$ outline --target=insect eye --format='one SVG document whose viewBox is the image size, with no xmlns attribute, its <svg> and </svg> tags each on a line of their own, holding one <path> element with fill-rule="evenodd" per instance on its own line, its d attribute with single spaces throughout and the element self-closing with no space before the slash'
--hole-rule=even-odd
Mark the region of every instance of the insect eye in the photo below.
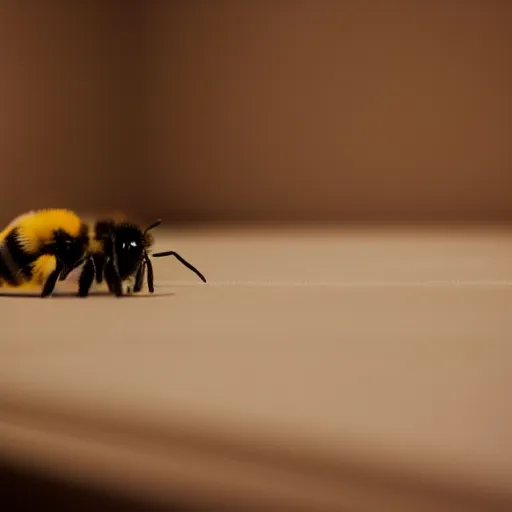
<svg viewBox="0 0 512 512">
<path fill-rule="evenodd" d="M 134 241 L 130 241 L 132 242 L 123 242 L 122 245 L 122 249 L 124 250 L 128 250 L 135 249 L 138 247 L 138 243 Z"/>
</svg>

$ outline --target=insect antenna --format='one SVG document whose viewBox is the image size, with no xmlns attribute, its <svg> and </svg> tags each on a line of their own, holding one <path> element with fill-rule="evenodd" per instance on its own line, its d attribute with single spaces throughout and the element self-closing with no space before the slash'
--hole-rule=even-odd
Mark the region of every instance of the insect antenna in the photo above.
<svg viewBox="0 0 512 512">
<path fill-rule="evenodd" d="M 149 231 L 155 228 L 161 224 L 162 222 L 162 220 L 160 219 L 158 219 L 150 225 L 144 230 L 143 235 L 144 235 Z"/>
<path fill-rule="evenodd" d="M 181 263 L 186 267 L 193 272 L 205 283 L 207 282 L 206 279 L 200 271 L 187 261 L 184 258 L 174 251 L 167 251 L 165 252 L 155 253 L 151 256 L 158 258 L 158 257 L 173 256 Z M 148 266 L 148 273 L 149 271 L 149 265 Z M 149 262 L 149 257 L 148 260 L 148 264 Z"/>
</svg>

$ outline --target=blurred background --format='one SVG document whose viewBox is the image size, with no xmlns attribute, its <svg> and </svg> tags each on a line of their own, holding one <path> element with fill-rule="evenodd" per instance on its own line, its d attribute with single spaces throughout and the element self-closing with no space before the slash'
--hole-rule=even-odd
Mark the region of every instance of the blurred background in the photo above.
<svg viewBox="0 0 512 512">
<path fill-rule="evenodd" d="M 151 2 L 26 0 L 22 2 L 3 2 L 0 7 L 0 60 L 3 74 L 0 83 L 0 164 L 4 186 L 1 192 L 0 217 L 3 223 L 28 208 L 62 205 L 86 211 L 121 210 L 138 216 L 161 217 L 172 223 L 201 222 L 508 222 L 512 216 L 512 146 L 508 138 L 512 127 L 512 31 L 512 4 L 497 0 L 443 1 L 276 1 L 236 0 Z"/>
<path fill-rule="evenodd" d="M 137 218 L 162 218 L 173 227 L 197 225 L 312 224 L 452 223 L 509 224 L 512 220 L 512 3 L 499 0 L 386 0 L 286 0 L 102 1 L 26 0 L 0 3 L 0 169 L 3 186 L 0 191 L 0 224 L 27 210 L 44 207 L 67 207 L 86 213 L 120 211 Z M 28 499 L 26 488 L 35 489 L 36 500 L 55 498 L 53 483 L 34 482 L 5 470 L 1 496 Z M 59 489 L 59 499 L 91 509 L 109 503 L 108 499 Z"/>
</svg>

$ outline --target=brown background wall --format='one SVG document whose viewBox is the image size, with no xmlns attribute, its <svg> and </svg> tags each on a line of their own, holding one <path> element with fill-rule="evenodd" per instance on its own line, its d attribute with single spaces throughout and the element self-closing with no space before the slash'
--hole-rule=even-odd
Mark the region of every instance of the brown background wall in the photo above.
<svg viewBox="0 0 512 512">
<path fill-rule="evenodd" d="M 112 0 L 108 2 L 22 2 L 0 7 L 0 55 L 3 77 L 0 83 L 0 162 L 3 175 L 0 214 L 3 220 L 29 207 L 62 204 L 85 210 L 121 208 L 134 213 L 182 220 L 307 219 L 311 220 L 434 219 L 512 219 L 512 57 L 512 4 L 498 0 L 461 1 L 297 1 L 217 0 L 127 3 Z"/>
<path fill-rule="evenodd" d="M 117 96 L 120 85 L 118 80 L 122 47 L 120 36 L 119 12 L 106 2 L 101 7 L 100 2 L 24 1 L 2 3 L 0 9 L 0 162 L 2 181 L 0 213 L 4 224 L 10 217 L 30 208 L 69 204 L 77 208 L 87 208 L 90 200 L 94 206 L 106 203 L 111 196 L 111 191 L 98 185 L 99 177 L 107 175 L 107 183 L 119 177 L 120 136 L 118 126 L 118 119 L 121 106 Z"/>
</svg>

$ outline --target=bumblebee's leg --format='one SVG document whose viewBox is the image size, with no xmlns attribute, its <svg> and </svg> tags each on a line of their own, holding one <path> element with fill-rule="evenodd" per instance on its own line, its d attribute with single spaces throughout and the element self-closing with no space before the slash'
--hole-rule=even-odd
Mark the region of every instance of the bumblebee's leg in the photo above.
<svg viewBox="0 0 512 512">
<path fill-rule="evenodd" d="M 63 281 L 66 280 L 69 275 L 72 272 L 86 261 L 85 257 L 78 261 L 72 266 L 67 268 L 64 272 L 61 273 L 59 277 L 59 281 Z"/>
<path fill-rule="evenodd" d="M 55 268 L 49 275 L 44 285 L 42 290 L 41 297 L 46 297 L 52 294 L 56 285 L 58 279 L 60 275 L 64 268 L 63 264 L 58 260 L 56 262 Z"/>
<path fill-rule="evenodd" d="M 144 257 L 147 267 L 147 276 L 148 288 L 150 293 L 154 293 L 154 276 L 152 264 L 147 254 L 145 254 Z"/>
<path fill-rule="evenodd" d="M 117 273 L 112 260 L 108 259 L 105 264 L 105 278 L 107 282 L 110 291 L 118 297 L 122 296 L 123 294 L 121 281 L 118 273 Z"/>
<path fill-rule="evenodd" d="M 145 258 L 141 263 L 137 271 L 135 282 L 133 290 L 134 293 L 138 293 L 141 291 L 143 284 L 144 280 L 144 276 L 146 267 L 146 263 Z"/>
<path fill-rule="evenodd" d="M 87 259 L 80 275 L 79 284 L 78 297 L 88 297 L 90 289 L 94 280 L 95 274 L 95 266 L 92 257 Z"/>
<path fill-rule="evenodd" d="M 101 254 L 95 254 L 93 257 L 96 270 L 96 273 L 95 278 L 97 283 L 100 284 L 103 282 L 104 272 L 105 259 L 103 255 Z"/>
<path fill-rule="evenodd" d="M 110 243 L 105 257 L 104 270 L 104 276 L 110 291 L 118 297 L 123 296 L 122 284 L 119 271 L 116 247 L 116 239 L 113 227 L 110 230 Z"/>
<path fill-rule="evenodd" d="M 116 240 L 115 235 L 113 231 L 111 231 L 111 246 L 109 254 L 109 263 L 111 263 L 114 272 L 117 277 L 117 279 L 120 284 L 120 276 L 118 264 L 118 260 L 116 248 Z"/>
</svg>

